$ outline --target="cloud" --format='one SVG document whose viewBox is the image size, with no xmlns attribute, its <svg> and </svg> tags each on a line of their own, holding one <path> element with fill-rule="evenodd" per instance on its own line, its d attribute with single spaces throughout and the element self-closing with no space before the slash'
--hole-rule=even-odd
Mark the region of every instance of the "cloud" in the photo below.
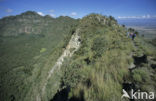
<svg viewBox="0 0 156 101">
<path fill-rule="evenodd" d="M 56 17 L 55 13 L 54 15 L 55 10 L 52 9 L 48 11 L 51 12 L 48 14 L 52 17 Z"/>
<path fill-rule="evenodd" d="M 44 13 L 40 12 L 37 12 L 39 15 L 44 16 Z"/>
<path fill-rule="evenodd" d="M 54 14 L 50 14 L 51 17 L 56 17 L 56 15 Z"/>
<path fill-rule="evenodd" d="M 69 15 L 74 16 L 78 15 L 77 14 L 76 12 L 73 12 Z"/>
<path fill-rule="evenodd" d="M 150 18 L 151 18 L 151 16 L 149 14 L 145 17 Z"/>
<path fill-rule="evenodd" d="M 56 11 L 52 9 L 48 11 L 51 13 L 54 13 Z"/>
<path fill-rule="evenodd" d="M 138 18 L 142 18 L 138 16 L 118 16 L 119 19 L 129 19 Z"/>
<path fill-rule="evenodd" d="M 152 16 L 148 14 L 147 15 L 139 16 L 118 16 L 118 19 L 143 19 L 156 18 L 156 16 Z"/>
<path fill-rule="evenodd" d="M 9 13 L 13 12 L 13 10 L 9 8 L 5 10 L 8 14 Z"/>
</svg>

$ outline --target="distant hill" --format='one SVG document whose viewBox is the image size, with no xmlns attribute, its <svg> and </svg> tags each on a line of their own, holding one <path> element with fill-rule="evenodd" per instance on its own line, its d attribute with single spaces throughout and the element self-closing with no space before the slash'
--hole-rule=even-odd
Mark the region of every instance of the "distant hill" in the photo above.
<svg viewBox="0 0 156 101">
<path fill-rule="evenodd" d="M 15 16 L 11 16 L 0 19 L 0 29 L 1 31 L 0 36 L 15 36 L 21 34 L 48 34 L 54 32 L 56 30 L 62 30 L 58 28 L 63 28 L 68 27 L 67 24 L 68 22 L 68 25 L 72 25 L 73 24 L 75 20 L 73 18 L 67 17 L 62 17 L 64 16 L 54 19 L 56 18 L 53 18 L 47 15 L 48 16 L 41 16 L 35 12 L 31 11 L 26 11 L 28 12 L 25 12 L 19 15 Z"/>
</svg>

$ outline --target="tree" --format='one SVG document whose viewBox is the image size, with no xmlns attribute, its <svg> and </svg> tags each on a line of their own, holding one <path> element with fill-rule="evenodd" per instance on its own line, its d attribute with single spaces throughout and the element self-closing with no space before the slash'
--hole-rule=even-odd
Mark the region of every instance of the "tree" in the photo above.
<svg viewBox="0 0 156 101">
<path fill-rule="evenodd" d="M 139 32 L 137 31 L 133 32 L 137 35 L 139 35 Z"/>
<path fill-rule="evenodd" d="M 129 28 L 128 31 L 132 32 L 136 31 L 132 28 Z"/>
<path fill-rule="evenodd" d="M 113 16 L 109 16 L 109 19 L 115 21 L 116 21 L 114 17 Z"/>
<path fill-rule="evenodd" d="M 123 27 L 125 27 L 124 23 L 122 26 Z"/>
</svg>

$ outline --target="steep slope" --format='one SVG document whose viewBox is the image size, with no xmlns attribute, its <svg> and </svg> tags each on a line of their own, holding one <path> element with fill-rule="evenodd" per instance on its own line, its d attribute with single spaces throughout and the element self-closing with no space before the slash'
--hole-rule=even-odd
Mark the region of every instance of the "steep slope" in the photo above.
<svg viewBox="0 0 156 101">
<path fill-rule="evenodd" d="M 0 35 L 1 33 L 0 42 L 0 96 L 0 100 L 3 101 L 8 101 L 12 100 L 21 101 L 34 101 L 36 98 L 36 94 L 41 91 L 39 91 L 40 89 L 39 88 L 43 87 L 45 77 L 47 79 L 47 75 L 53 65 L 54 65 L 58 58 L 62 53 L 64 49 L 68 43 L 70 39 L 74 29 L 78 22 L 77 20 L 67 17 L 52 18 L 48 16 L 43 17 L 34 12 L 32 12 L 28 11 L 20 15 L 10 17 L 2 18 L 0 21 L 1 25 L 0 26 Z M 19 29 L 24 29 L 25 26 L 29 26 L 32 30 L 28 33 L 23 30 L 20 33 Z"/>
<path fill-rule="evenodd" d="M 80 38 L 78 34 L 79 34 L 79 29 L 76 30 L 76 31 L 72 36 L 69 42 L 69 43 L 66 48 L 62 54 L 58 59 L 56 63 L 51 69 L 49 72 L 45 82 L 42 88 L 41 96 L 44 96 L 45 94 L 45 89 L 47 85 L 48 80 L 52 77 L 52 75 L 56 68 L 57 69 L 59 70 L 61 67 L 63 63 L 65 58 L 67 58 L 71 57 L 74 53 L 75 52 L 79 49 L 80 45 L 80 41 L 79 40 Z M 39 99 L 41 98 L 36 98 Z"/>
<path fill-rule="evenodd" d="M 116 20 L 112 17 L 107 17 L 96 14 L 91 14 L 81 19 L 79 26 L 81 28 L 80 32 L 81 42 L 81 46 L 79 50 L 75 53 L 71 59 L 67 59 L 62 68 L 64 72 L 62 79 L 61 87 L 63 87 L 52 99 L 51 101 L 122 101 L 128 101 L 131 99 L 121 99 L 122 93 L 122 89 L 124 89 L 129 93 L 131 89 L 144 91 L 151 92 L 156 92 L 155 86 L 155 67 L 156 51 L 155 53 L 156 48 L 148 43 L 144 40 L 137 36 L 134 42 L 126 36 L 127 30 L 123 27 L 117 24 Z M 133 63 L 135 66 L 133 69 L 129 68 Z"/>
<path fill-rule="evenodd" d="M 0 42 L 0 92 L 0 100 L 9 101 L 74 101 L 130 101 L 130 99 L 121 99 L 122 93 L 122 89 L 124 89 L 129 93 L 131 88 L 132 89 L 150 92 L 151 91 L 156 92 L 156 78 L 155 74 L 156 58 L 155 46 L 138 36 L 133 41 L 125 35 L 128 30 L 124 27 L 119 25 L 115 19 L 111 16 L 108 17 L 97 14 L 91 14 L 86 16 L 79 20 L 75 20 L 68 17 L 64 17 L 52 18 L 48 16 L 43 17 L 34 12 L 27 12 L 17 16 L 4 18 L 0 20 L 0 29 L 1 33 Z M 21 26 L 15 27 L 10 23 L 16 23 Z M 31 26 L 30 29 L 25 31 L 25 26 Z M 16 19 L 22 19 L 22 24 Z M 22 28 L 22 32 L 18 30 Z"/>
<path fill-rule="evenodd" d="M 129 75 L 128 68 L 128 67 L 132 61 L 133 60 L 129 57 L 131 52 L 133 48 L 133 46 L 130 39 L 128 39 L 125 34 L 127 32 L 124 28 L 117 24 L 116 20 L 112 17 L 107 17 L 96 14 L 91 14 L 91 15 L 84 17 L 81 21 L 79 26 L 80 26 L 82 30 L 80 31 L 81 43 L 82 44 L 78 52 L 74 55 L 73 59 L 69 60 L 70 61 L 65 64 L 64 70 L 65 68 L 65 76 L 61 79 L 63 79 L 63 84 L 68 87 L 71 87 L 71 90 L 69 92 L 69 100 L 73 101 L 78 98 L 78 101 L 105 101 L 103 100 L 112 101 L 118 101 L 122 98 L 121 97 L 123 78 Z M 69 71 L 74 71 L 72 72 L 67 72 Z"/>
</svg>

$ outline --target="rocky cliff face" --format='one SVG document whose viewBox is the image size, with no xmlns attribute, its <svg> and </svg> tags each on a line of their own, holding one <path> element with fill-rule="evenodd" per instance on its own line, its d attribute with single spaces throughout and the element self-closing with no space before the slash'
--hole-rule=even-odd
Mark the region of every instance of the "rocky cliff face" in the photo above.
<svg viewBox="0 0 156 101">
<path fill-rule="evenodd" d="M 72 56 L 74 53 L 75 52 L 79 49 L 80 45 L 80 41 L 78 40 L 80 40 L 79 31 L 81 29 L 76 29 L 75 33 L 72 34 L 74 35 L 72 35 L 70 40 L 68 44 L 62 54 L 58 59 L 56 63 L 55 64 L 47 74 L 48 74 L 45 82 L 42 88 L 42 90 L 41 95 L 37 95 L 36 100 L 37 101 L 41 101 L 41 98 L 43 98 L 44 98 L 45 94 L 45 90 L 48 82 L 49 80 L 52 76 L 53 72 L 54 72 L 57 70 L 55 69 L 60 70 L 65 58 L 69 58 L 72 57 Z M 45 99 L 42 99 L 43 100 Z"/>
</svg>

